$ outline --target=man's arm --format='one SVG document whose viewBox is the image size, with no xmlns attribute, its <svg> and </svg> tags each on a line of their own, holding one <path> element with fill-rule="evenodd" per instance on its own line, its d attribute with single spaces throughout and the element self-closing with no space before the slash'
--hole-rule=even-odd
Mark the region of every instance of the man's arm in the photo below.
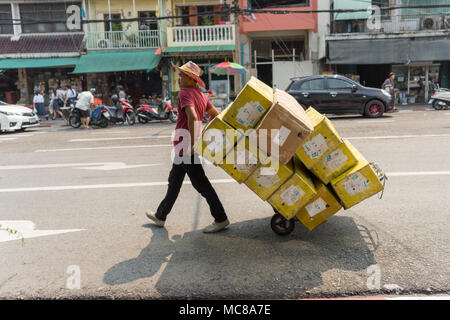
<svg viewBox="0 0 450 320">
<path fill-rule="evenodd" d="M 195 153 L 194 152 L 194 144 L 197 130 L 196 129 L 196 121 L 198 121 L 197 114 L 196 114 L 194 106 L 185 106 L 183 109 L 185 110 L 188 120 L 188 125 L 190 136 L 190 138 L 191 154 Z"/>
<path fill-rule="evenodd" d="M 219 113 L 217 109 L 213 106 L 210 107 L 212 108 L 210 108 L 206 111 L 211 117 L 210 116 L 210 121 L 216 117 Z"/>
</svg>

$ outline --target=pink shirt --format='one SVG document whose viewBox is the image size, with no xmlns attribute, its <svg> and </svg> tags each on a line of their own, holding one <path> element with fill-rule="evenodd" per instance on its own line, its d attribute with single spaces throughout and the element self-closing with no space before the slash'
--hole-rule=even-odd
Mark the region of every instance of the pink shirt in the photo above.
<svg viewBox="0 0 450 320">
<path fill-rule="evenodd" d="M 175 146 L 184 140 L 182 139 L 183 133 L 177 133 L 177 129 L 184 129 L 189 131 L 188 122 L 188 118 L 186 113 L 184 109 L 187 106 L 194 106 L 197 116 L 197 120 L 201 122 L 203 119 L 205 112 L 209 110 L 213 105 L 209 99 L 197 88 L 184 88 L 179 92 L 178 97 L 178 113 L 175 131 L 174 147 Z M 202 134 L 201 133 L 202 128 L 200 124 L 198 127 L 198 134 Z M 189 139 L 186 143 L 190 143 Z M 178 154 L 182 155 L 182 151 Z"/>
</svg>

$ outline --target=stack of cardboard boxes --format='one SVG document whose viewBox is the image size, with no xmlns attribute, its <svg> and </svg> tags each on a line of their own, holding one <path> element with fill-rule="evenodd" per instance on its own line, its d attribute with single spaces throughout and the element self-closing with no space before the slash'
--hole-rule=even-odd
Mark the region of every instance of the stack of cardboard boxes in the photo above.
<svg viewBox="0 0 450 320">
<path fill-rule="evenodd" d="M 329 119 L 310 107 L 305 112 L 295 99 L 287 93 L 267 86 L 253 76 L 233 102 L 207 125 L 195 146 L 195 151 L 216 165 L 220 167 L 238 182 L 244 184 L 263 200 L 269 202 L 273 208 L 287 219 L 297 218 L 310 230 L 325 222 L 342 208 L 347 209 L 384 189 L 379 175 L 369 162 L 346 140 L 340 137 L 336 129 Z"/>
</svg>

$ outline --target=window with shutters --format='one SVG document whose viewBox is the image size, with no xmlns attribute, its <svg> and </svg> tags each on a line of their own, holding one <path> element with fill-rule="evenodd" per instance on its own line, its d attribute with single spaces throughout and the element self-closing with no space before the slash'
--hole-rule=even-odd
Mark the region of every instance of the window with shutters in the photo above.
<svg viewBox="0 0 450 320">
<path fill-rule="evenodd" d="M 22 31 L 24 33 L 43 33 L 64 32 L 68 32 L 66 24 L 68 17 L 72 15 L 72 13 L 68 14 L 66 12 L 68 6 L 77 5 L 81 8 L 81 2 L 65 2 L 63 3 L 23 3 L 19 4 L 20 15 L 21 19 Z"/>
</svg>

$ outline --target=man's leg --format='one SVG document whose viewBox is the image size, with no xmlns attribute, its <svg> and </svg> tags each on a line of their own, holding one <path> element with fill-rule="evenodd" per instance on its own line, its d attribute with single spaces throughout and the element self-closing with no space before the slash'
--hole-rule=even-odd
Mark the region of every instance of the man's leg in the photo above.
<svg viewBox="0 0 450 320">
<path fill-rule="evenodd" d="M 177 198 L 181 188 L 185 175 L 186 174 L 182 165 L 178 164 L 174 164 L 170 172 L 168 180 L 168 187 L 166 195 L 159 205 L 155 215 L 159 220 L 165 221 L 167 216 L 170 212 Z"/>
<path fill-rule="evenodd" d="M 210 208 L 211 213 L 214 218 L 216 223 L 221 223 L 227 220 L 227 216 L 224 209 L 222 204 L 218 196 L 208 178 L 205 173 L 203 168 L 198 158 L 195 160 L 198 162 L 194 162 L 195 157 L 199 157 L 196 155 L 191 157 L 191 164 L 183 164 L 184 169 L 188 175 L 194 188 L 205 198 Z"/>
<path fill-rule="evenodd" d="M 90 117 L 88 115 L 86 118 L 86 126 L 88 129 L 90 121 Z"/>
<path fill-rule="evenodd" d="M 86 122 L 84 117 L 80 117 L 81 123 L 83 126 L 84 127 L 86 128 Z"/>
</svg>

